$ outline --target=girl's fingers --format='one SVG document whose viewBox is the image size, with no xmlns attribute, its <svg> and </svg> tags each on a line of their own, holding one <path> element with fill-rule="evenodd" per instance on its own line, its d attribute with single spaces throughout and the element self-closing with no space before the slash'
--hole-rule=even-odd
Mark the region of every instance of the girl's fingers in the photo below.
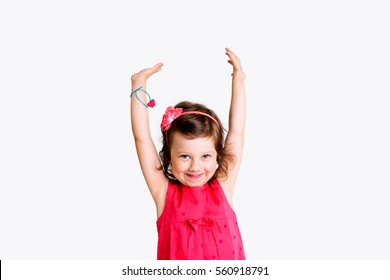
<svg viewBox="0 0 390 280">
<path fill-rule="evenodd" d="M 148 79 L 149 77 L 158 72 L 162 69 L 163 63 L 158 63 L 153 66 L 148 68 L 146 68 L 133 75 L 132 74 L 131 80 L 134 81 L 141 79 L 144 80 Z"/>
<path fill-rule="evenodd" d="M 231 50 L 229 48 L 225 48 L 226 52 L 227 55 L 232 56 L 236 58 L 238 58 L 236 54 Z"/>
<path fill-rule="evenodd" d="M 240 69 L 241 67 L 239 57 L 238 59 L 237 55 L 228 48 L 225 48 L 227 52 L 226 51 L 226 56 L 227 54 L 229 58 L 228 63 L 232 65 L 234 69 Z"/>
<path fill-rule="evenodd" d="M 229 49 L 230 48 L 225 48 L 227 52 L 226 53 L 229 57 L 231 61 L 235 63 L 235 62 L 239 63 L 239 59 L 236 54 Z"/>
<path fill-rule="evenodd" d="M 164 64 L 162 63 L 158 63 L 152 68 L 156 68 L 157 71 L 161 70 L 161 69 Z"/>
<path fill-rule="evenodd" d="M 151 75 L 160 71 L 163 65 L 163 63 L 157 63 L 157 64 L 149 68 L 145 69 L 147 73 Z"/>
<path fill-rule="evenodd" d="M 162 69 L 163 63 L 157 63 L 157 64 L 149 68 L 143 70 L 147 76 L 149 76 L 158 72 Z"/>
</svg>

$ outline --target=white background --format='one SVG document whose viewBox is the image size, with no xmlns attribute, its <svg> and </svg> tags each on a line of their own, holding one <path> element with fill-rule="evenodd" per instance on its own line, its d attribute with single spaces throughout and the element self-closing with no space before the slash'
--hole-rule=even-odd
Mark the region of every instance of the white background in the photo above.
<svg viewBox="0 0 390 280">
<path fill-rule="evenodd" d="M 231 73 L 224 48 L 229 47 L 239 55 L 247 75 L 248 115 L 245 152 L 235 197 L 235 206 L 248 259 L 390 259 L 389 199 L 390 141 L 389 125 L 390 89 L 390 19 L 388 1 L 231 1 L 173 1 L 86 1 L 15 1 L 7 0 L 0 3 L 0 75 L 0 259 L 106 259 L 152 260 L 156 258 L 157 235 L 155 209 L 139 168 L 129 122 L 130 75 L 144 68 L 164 61 L 163 70 L 149 80 L 148 89 L 158 106 L 150 110 L 152 132 L 156 145 L 160 147 L 159 123 L 165 108 L 182 100 L 202 102 L 215 110 L 227 126 Z"/>
</svg>

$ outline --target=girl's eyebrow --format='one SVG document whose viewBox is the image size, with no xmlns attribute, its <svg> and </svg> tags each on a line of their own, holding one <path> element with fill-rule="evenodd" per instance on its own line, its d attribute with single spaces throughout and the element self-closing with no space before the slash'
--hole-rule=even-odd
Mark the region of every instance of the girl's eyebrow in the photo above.
<svg viewBox="0 0 390 280">
<path fill-rule="evenodd" d="M 182 150 L 179 150 L 175 153 L 177 154 L 181 154 L 185 153 L 186 154 L 190 154 L 190 152 Z M 211 151 L 206 151 L 199 153 L 202 154 L 207 154 L 216 153 L 216 151 L 215 151 L 209 150 Z"/>
<path fill-rule="evenodd" d="M 187 154 L 187 155 L 191 153 L 183 151 L 178 151 L 174 154 L 178 155 Z"/>
</svg>

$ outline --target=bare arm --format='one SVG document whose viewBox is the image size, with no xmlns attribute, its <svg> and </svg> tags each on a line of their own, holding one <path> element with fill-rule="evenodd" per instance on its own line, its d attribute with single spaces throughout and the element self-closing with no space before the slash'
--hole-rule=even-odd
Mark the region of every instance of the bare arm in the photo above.
<svg viewBox="0 0 390 280">
<path fill-rule="evenodd" d="M 165 201 L 166 188 L 168 181 L 162 169 L 158 154 L 150 133 L 148 108 L 137 99 L 136 94 L 133 94 L 131 102 L 131 121 L 132 131 L 134 136 L 137 154 L 144 177 L 148 187 L 156 204 L 158 216 L 161 214 Z M 162 66 L 162 62 L 152 67 L 143 70 L 131 76 L 132 88 L 132 92 L 142 86 L 142 89 L 146 91 L 146 82 L 152 75 L 160 71 Z M 139 91 L 137 96 L 147 105 L 146 95 L 143 91 Z"/>
<path fill-rule="evenodd" d="M 235 162 L 230 162 L 228 168 L 228 177 L 221 182 L 228 199 L 231 203 L 233 193 L 241 162 L 244 142 L 244 136 L 246 121 L 246 99 L 245 80 L 246 76 L 242 68 L 240 60 L 236 54 L 226 47 L 226 53 L 229 58 L 229 63 L 233 66 L 232 81 L 232 86 L 231 101 L 229 113 L 229 130 L 226 138 L 225 147 L 227 150 L 235 156 Z"/>
</svg>

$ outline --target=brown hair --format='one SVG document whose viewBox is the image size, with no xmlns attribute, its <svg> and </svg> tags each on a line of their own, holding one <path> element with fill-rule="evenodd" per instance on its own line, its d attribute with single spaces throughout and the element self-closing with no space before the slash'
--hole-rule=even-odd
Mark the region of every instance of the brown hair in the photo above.
<svg viewBox="0 0 390 280">
<path fill-rule="evenodd" d="M 219 128 L 211 118 L 200 114 L 192 114 L 182 115 L 174 120 L 168 130 L 161 129 L 163 135 L 162 140 L 163 147 L 159 153 L 164 172 L 168 178 L 175 179 L 175 178 L 168 168 L 170 164 L 171 158 L 170 152 L 172 140 L 174 133 L 179 132 L 189 139 L 193 139 L 201 137 L 211 137 L 214 139 L 215 147 L 217 154 L 217 159 L 218 167 L 211 180 L 215 179 L 218 175 L 222 175 L 223 178 L 228 176 L 228 162 L 234 162 L 234 155 L 227 152 L 224 146 L 226 129 L 225 131 L 220 120 L 214 111 L 202 104 L 183 101 L 173 106 L 176 108 L 182 108 L 183 112 L 190 111 L 196 111 L 205 113 L 210 115 L 219 123 Z"/>
</svg>

